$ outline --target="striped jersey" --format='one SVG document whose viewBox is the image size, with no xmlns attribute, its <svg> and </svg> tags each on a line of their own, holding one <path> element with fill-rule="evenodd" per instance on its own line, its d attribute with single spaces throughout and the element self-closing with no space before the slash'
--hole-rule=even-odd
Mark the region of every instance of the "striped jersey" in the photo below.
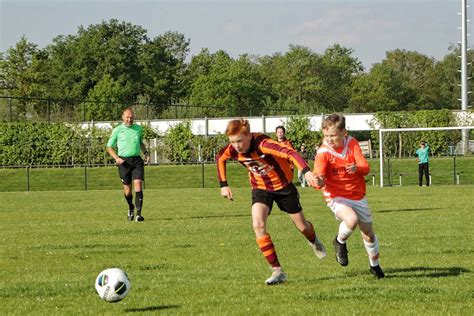
<svg viewBox="0 0 474 316">
<path fill-rule="evenodd" d="M 251 133 L 251 139 L 249 149 L 247 153 L 238 153 L 230 143 L 220 151 L 216 157 L 218 177 L 221 187 L 228 186 L 226 174 L 226 160 L 231 159 L 236 160 L 247 168 L 250 182 L 253 189 L 260 189 L 272 192 L 283 189 L 291 183 L 293 178 L 293 172 L 290 166 L 290 162 L 305 173 L 310 170 L 306 162 L 293 148 L 279 143 L 266 135 L 257 133 Z"/>
<path fill-rule="evenodd" d="M 322 175 L 325 179 L 325 184 L 322 189 L 324 197 L 327 199 L 337 197 L 342 197 L 354 200 L 359 200 L 365 197 L 366 191 L 366 186 L 364 176 L 368 174 L 370 170 L 370 166 L 363 155 L 357 140 L 351 136 L 347 136 L 344 140 L 344 145 L 340 148 L 334 149 L 325 142 L 323 144 L 318 151 L 314 163 L 314 172 L 317 176 Z M 350 173 L 346 171 L 346 166 L 355 163 L 357 168 L 355 173 Z"/>
</svg>

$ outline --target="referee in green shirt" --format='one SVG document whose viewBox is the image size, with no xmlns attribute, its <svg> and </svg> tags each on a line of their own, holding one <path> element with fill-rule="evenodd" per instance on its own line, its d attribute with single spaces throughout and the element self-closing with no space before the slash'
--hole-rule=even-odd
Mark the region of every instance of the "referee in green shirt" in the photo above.
<svg viewBox="0 0 474 316">
<path fill-rule="evenodd" d="M 142 214 L 143 197 L 142 184 L 144 177 L 144 164 L 148 163 L 149 155 L 143 142 L 143 129 L 140 125 L 134 124 L 134 114 L 132 108 L 128 108 L 123 111 L 122 116 L 123 124 L 114 128 L 110 137 L 107 143 L 107 151 L 114 159 L 118 167 L 119 175 L 123 185 L 124 196 L 128 204 L 128 220 L 133 222 L 135 207 L 136 209 L 136 222 L 144 221 Z M 132 183 L 132 179 L 135 192 L 135 205 L 133 204 Z M 139 156 L 143 152 L 145 161 Z"/>
</svg>

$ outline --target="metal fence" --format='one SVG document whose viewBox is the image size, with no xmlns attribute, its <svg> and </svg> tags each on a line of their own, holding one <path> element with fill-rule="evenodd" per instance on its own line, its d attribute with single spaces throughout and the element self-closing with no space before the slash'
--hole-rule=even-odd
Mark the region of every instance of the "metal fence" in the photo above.
<svg viewBox="0 0 474 316">
<path fill-rule="evenodd" d="M 51 191 L 74 190 L 116 190 L 121 187 L 116 166 L 110 165 L 100 165 L 82 164 L 73 166 L 10 166 L 0 167 L 0 178 L 5 180 L 0 182 L 0 192 L 13 191 Z M 146 166 L 144 186 L 148 189 L 198 188 L 218 188 L 215 162 L 203 162 L 150 164 Z M 431 185 L 474 185 L 474 157 L 446 157 L 430 159 Z M 393 159 L 387 159 L 384 183 L 390 186 L 411 186 L 418 185 L 417 163 L 415 159 Z M 246 170 L 237 163 L 229 160 L 227 168 L 229 178 L 233 187 L 248 187 L 248 178 Z M 380 183 L 377 159 L 370 159 L 371 171 L 366 178 L 367 186 L 376 186 Z M 295 174 L 294 183 L 298 181 Z"/>
<path fill-rule="evenodd" d="M 71 122 L 102 121 L 117 120 L 121 115 L 122 110 L 130 105 L 134 107 L 135 115 L 137 120 L 172 119 L 183 119 L 205 117 L 255 116 L 266 115 L 286 115 L 297 114 L 297 110 L 293 109 L 277 108 L 261 108 L 239 106 L 238 108 L 233 108 L 224 106 L 210 105 L 192 105 L 180 103 L 161 104 L 138 102 L 108 102 L 93 100 L 78 100 L 43 98 L 28 98 L 8 96 L 0 96 L 0 122 L 36 121 L 47 122 Z"/>
</svg>

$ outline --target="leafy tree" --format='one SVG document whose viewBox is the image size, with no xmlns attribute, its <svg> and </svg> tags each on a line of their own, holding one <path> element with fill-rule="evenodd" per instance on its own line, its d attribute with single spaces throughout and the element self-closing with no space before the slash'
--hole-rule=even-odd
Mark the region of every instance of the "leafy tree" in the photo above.
<svg viewBox="0 0 474 316">
<path fill-rule="evenodd" d="M 168 129 L 168 130 L 163 140 L 165 147 L 165 151 L 166 157 L 169 161 L 176 162 L 189 162 L 192 157 L 192 144 L 193 136 L 191 128 L 191 121 L 184 121 Z"/>
<path fill-rule="evenodd" d="M 302 116 L 291 116 L 285 125 L 287 131 L 286 134 L 287 137 L 292 143 L 296 150 L 304 143 L 307 148 L 313 148 L 315 144 L 319 143 L 321 139 L 321 134 L 310 130 L 310 121 L 308 117 Z"/>
</svg>

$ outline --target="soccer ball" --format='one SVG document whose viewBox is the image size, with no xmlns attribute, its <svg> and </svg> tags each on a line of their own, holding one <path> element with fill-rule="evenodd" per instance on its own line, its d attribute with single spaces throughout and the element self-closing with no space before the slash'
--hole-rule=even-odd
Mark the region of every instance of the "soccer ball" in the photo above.
<svg viewBox="0 0 474 316">
<path fill-rule="evenodd" d="M 95 287 L 97 292 L 102 300 L 109 302 L 116 302 L 121 300 L 127 296 L 131 287 L 131 284 L 126 273 L 122 270 L 118 268 L 111 268 L 100 272 L 96 279 L 95 283 Z"/>
</svg>

